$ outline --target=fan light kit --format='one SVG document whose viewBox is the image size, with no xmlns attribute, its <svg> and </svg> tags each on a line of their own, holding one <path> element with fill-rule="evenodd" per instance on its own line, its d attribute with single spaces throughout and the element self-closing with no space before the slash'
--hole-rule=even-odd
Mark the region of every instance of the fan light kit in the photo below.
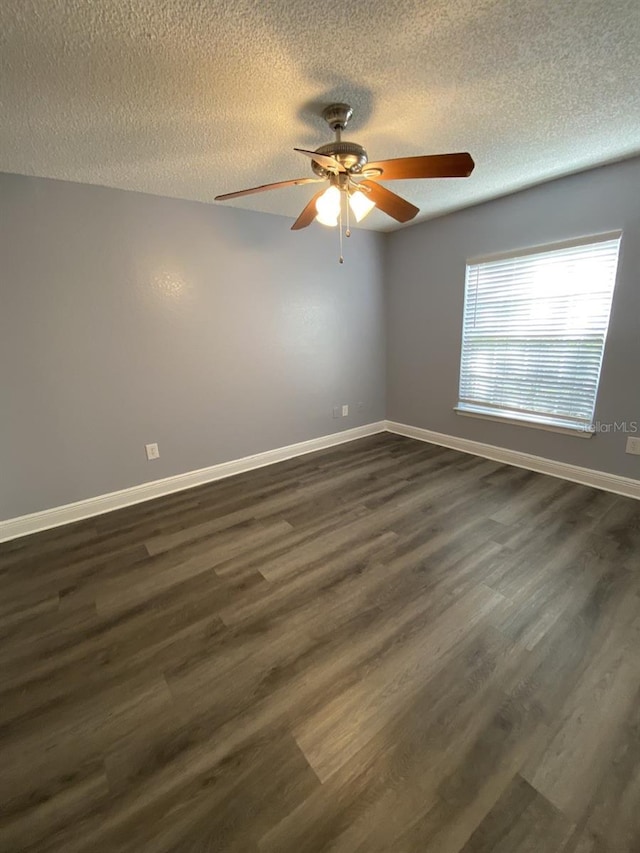
<svg viewBox="0 0 640 853">
<path fill-rule="evenodd" d="M 304 229 L 315 219 L 322 225 L 340 228 L 340 263 L 343 263 L 342 248 L 343 219 L 346 224 L 345 236 L 350 236 L 350 212 L 359 223 L 376 207 L 400 223 L 413 219 L 420 210 L 414 205 L 382 186 L 379 181 L 433 178 L 468 177 L 474 169 L 474 162 L 469 153 L 417 156 L 381 161 L 369 162 L 366 150 L 355 142 L 343 141 L 341 135 L 354 111 L 348 104 L 338 103 L 328 106 L 323 112 L 323 117 L 335 134 L 335 140 L 313 151 L 297 148 L 293 149 L 311 159 L 311 167 L 316 177 L 292 179 L 216 196 L 217 202 L 273 189 L 304 184 L 329 182 L 329 186 L 314 195 L 292 226 L 292 230 Z"/>
</svg>

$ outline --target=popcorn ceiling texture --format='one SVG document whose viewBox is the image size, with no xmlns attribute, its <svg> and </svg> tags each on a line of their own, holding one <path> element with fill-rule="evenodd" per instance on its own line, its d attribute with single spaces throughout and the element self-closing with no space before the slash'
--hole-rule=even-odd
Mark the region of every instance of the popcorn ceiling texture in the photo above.
<svg viewBox="0 0 640 853">
<path fill-rule="evenodd" d="M 331 100 L 347 100 L 356 110 L 346 136 L 366 146 L 371 160 L 468 149 L 478 165 L 468 180 L 394 182 L 393 188 L 421 207 L 420 220 L 558 176 L 640 153 L 640 88 L 638 84 L 639 0 L 392 0 L 382 2 L 269 0 L 4 0 L 0 5 L 0 170 L 97 184 L 208 202 L 218 193 L 310 174 L 309 164 L 292 146 L 316 147 L 332 137 L 318 113 Z M 235 200 L 236 206 L 295 217 L 314 191 L 314 186 L 286 189 Z M 378 211 L 367 220 L 368 227 L 384 230 L 396 226 Z"/>
</svg>

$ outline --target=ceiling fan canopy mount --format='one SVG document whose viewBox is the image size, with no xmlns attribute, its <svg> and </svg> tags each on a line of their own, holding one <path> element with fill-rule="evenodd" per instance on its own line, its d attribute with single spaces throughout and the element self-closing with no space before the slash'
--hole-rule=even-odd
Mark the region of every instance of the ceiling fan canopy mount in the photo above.
<svg viewBox="0 0 640 853">
<path fill-rule="evenodd" d="M 322 116 L 329 126 L 334 132 L 344 130 L 353 114 L 353 108 L 348 104 L 340 102 L 332 104 L 326 107 L 323 111 Z"/>
</svg>

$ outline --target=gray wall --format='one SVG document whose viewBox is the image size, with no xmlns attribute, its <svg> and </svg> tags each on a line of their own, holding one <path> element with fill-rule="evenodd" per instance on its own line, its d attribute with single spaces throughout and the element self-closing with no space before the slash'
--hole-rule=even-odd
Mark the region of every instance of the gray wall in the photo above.
<svg viewBox="0 0 640 853">
<path fill-rule="evenodd" d="M 619 434 L 600 434 L 589 440 L 534 429 L 457 416 L 452 409 L 457 401 L 464 292 L 465 263 L 468 258 L 623 228 L 619 270 L 595 416 L 600 422 L 640 421 L 640 168 L 640 160 L 635 159 L 560 180 L 390 234 L 387 239 L 385 264 L 387 293 L 387 417 L 392 420 L 440 432 L 629 477 L 640 478 L 640 457 L 624 454 L 626 438 Z"/>
<path fill-rule="evenodd" d="M 596 416 L 602 422 L 640 419 L 640 196 L 640 160 L 636 159 L 565 179 L 384 236 L 356 230 L 347 245 L 346 264 L 337 264 L 336 232 L 315 227 L 291 234 L 286 218 L 44 179 L 0 174 L 0 519 L 14 517 L 381 419 L 385 416 L 385 280 L 386 284 L 387 382 L 386 414 L 391 420 L 640 479 L 640 458 L 624 454 L 625 436 L 603 433 L 590 440 L 455 416 L 466 258 L 621 228 L 625 233 Z M 147 463 L 143 444 L 158 441 L 162 458 Z M 333 420 L 332 408 L 347 401 L 351 416 Z"/>
<path fill-rule="evenodd" d="M 337 232 L 316 226 L 294 234 L 286 218 L 83 185 L 0 174 L 0 381 L 2 408 L 0 423 L 0 519 L 10 518 L 383 419 L 385 363 L 381 235 L 357 230 L 348 242 L 344 267 L 337 263 Z M 161 459 L 147 463 L 143 444 L 158 441 Z M 333 420 L 332 407 L 344 403 L 350 404 L 350 417 Z"/>
</svg>

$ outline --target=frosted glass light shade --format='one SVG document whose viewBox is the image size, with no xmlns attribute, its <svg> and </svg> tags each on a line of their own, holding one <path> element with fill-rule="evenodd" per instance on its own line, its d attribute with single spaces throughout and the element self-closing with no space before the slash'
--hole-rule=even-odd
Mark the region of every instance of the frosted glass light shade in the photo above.
<svg viewBox="0 0 640 853">
<path fill-rule="evenodd" d="M 324 225 L 332 227 L 337 226 L 341 200 L 340 191 L 337 187 L 332 185 L 317 199 L 316 204 L 317 215 L 316 216 L 317 221 Z"/>
<path fill-rule="evenodd" d="M 376 205 L 361 190 L 357 190 L 349 196 L 349 203 L 357 222 L 362 221 L 371 211 Z"/>
</svg>

